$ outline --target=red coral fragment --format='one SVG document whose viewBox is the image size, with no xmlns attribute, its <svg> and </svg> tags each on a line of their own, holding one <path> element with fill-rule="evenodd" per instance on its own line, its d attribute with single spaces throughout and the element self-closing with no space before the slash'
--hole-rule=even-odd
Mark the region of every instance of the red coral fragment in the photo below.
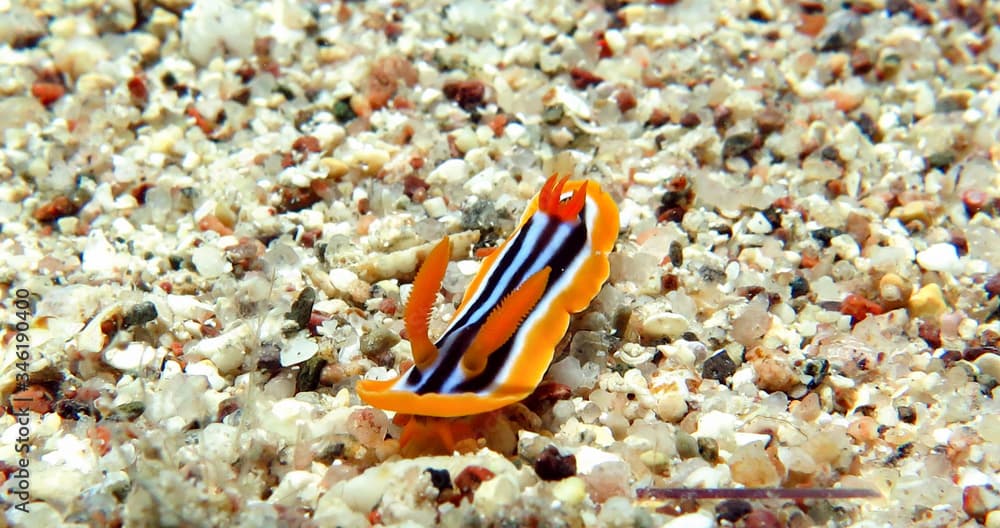
<svg viewBox="0 0 1000 528">
<path fill-rule="evenodd" d="M 312 188 L 303 188 L 288 186 L 282 186 L 278 188 L 280 195 L 280 203 L 278 207 L 279 211 L 283 213 L 288 212 L 296 212 L 310 207 L 322 199 Z"/>
<path fill-rule="evenodd" d="M 233 230 L 227 226 L 214 214 L 208 214 L 201 219 L 198 223 L 198 228 L 202 231 L 213 231 L 223 236 L 227 236 L 233 234 Z"/>
<path fill-rule="evenodd" d="M 406 58 L 398 56 L 391 56 L 378 59 L 372 66 L 365 93 L 368 102 L 371 108 L 376 110 L 384 107 L 389 100 L 395 95 L 400 81 L 409 86 L 415 85 L 418 76 L 416 69 Z"/>
<path fill-rule="evenodd" d="M 37 82 L 32 85 L 31 91 L 33 96 L 42 104 L 47 107 L 52 104 L 64 95 L 65 89 L 61 84 L 53 82 Z"/>
<path fill-rule="evenodd" d="M 111 450 L 111 433 L 107 427 L 98 425 L 87 431 L 87 437 L 91 440 L 92 444 L 101 457 L 106 454 Z"/>
<path fill-rule="evenodd" d="M 133 100 L 137 102 L 144 103 L 148 100 L 148 91 L 144 76 L 140 75 L 136 75 L 127 80 L 127 87 Z"/>
<path fill-rule="evenodd" d="M 403 32 L 403 28 L 400 24 L 393 22 L 388 22 L 383 29 L 385 36 L 391 41 L 395 41 Z"/>
<path fill-rule="evenodd" d="M 151 183 L 147 182 L 143 182 L 134 187 L 130 192 L 129 190 L 131 196 L 136 199 L 137 203 L 141 205 L 145 204 L 146 195 L 149 190 L 155 186 Z"/>
<path fill-rule="evenodd" d="M 78 211 L 78 207 L 67 196 L 57 196 L 50 201 L 39 206 L 33 213 L 33 217 L 40 222 L 49 222 L 64 217 L 73 215 Z"/>
<path fill-rule="evenodd" d="M 414 175 L 409 175 L 403 180 L 404 193 L 413 201 L 421 204 L 426 197 L 426 193 L 429 188 L 429 184 L 419 177 Z"/>
<path fill-rule="evenodd" d="M 319 334 L 318 328 L 323 325 L 327 321 L 331 318 L 327 315 L 319 312 L 313 311 L 310 316 L 307 327 L 311 335 L 314 336 L 320 335 Z"/>
<path fill-rule="evenodd" d="M 574 87 L 581 90 L 591 86 L 599 84 L 604 81 L 604 79 L 587 70 L 578 67 L 570 69 L 570 73 Z"/>
<path fill-rule="evenodd" d="M 207 120 L 197 109 L 193 104 L 187 107 L 186 113 L 195 120 L 195 123 L 206 135 L 211 134 L 214 128 L 214 124 Z"/>
<path fill-rule="evenodd" d="M 827 21 L 825 15 L 821 13 L 817 14 L 802 13 L 800 16 L 800 20 L 796 27 L 797 31 L 805 35 L 812 37 L 817 37 L 825 26 Z"/>
<path fill-rule="evenodd" d="M 322 235 L 322 231 L 317 229 L 305 231 L 300 235 L 299 243 L 304 247 L 309 248 L 313 248 Z"/>
<path fill-rule="evenodd" d="M 627 88 L 621 88 L 615 95 L 615 101 L 621 113 L 625 113 L 637 106 L 637 101 L 633 93 Z"/>
<path fill-rule="evenodd" d="M 935 323 L 925 322 L 920 323 L 918 330 L 918 336 L 924 340 L 931 348 L 935 349 L 940 348 L 942 344 L 940 327 Z"/>
<path fill-rule="evenodd" d="M 988 297 L 991 298 L 996 296 L 1000 296 L 1000 273 L 994 275 L 987 280 L 984 287 L 988 294 Z"/>
<path fill-rule="evenodd" d="M 775 514 L 768 510 L 759 509 L 754 510 L 743 518 L 744 525 L 748 528 L 780 528 L 784 525 Z"/>
<path fill-rule="evenodd" d="M 322 150 L 318 139 L 315 136 L 307 135 L 297 138 L 292 145 L 292 149 L 299 152 L 311 152 L 316 153 Z"/>
<path fill-rule="evenodd" d="M 498 114 L 490 121 L 489 126 L 493 132 L 495 137 L 500 137 L 503 133 L 507 123 L 508 123 L 508 119 L 506 115 L 502 114 Z"/>
<path fill-rule="evenodd" d="M 387 298 L 382 299 L 379 304 L 378 310 L 381 312 L 391 316 L 397 312 L 398 308 L 398 303 L 392 298 Z"/>
<path fill-rule="evenodd" d="M 256 74 L 256 70 L 252 66 L 248 64 L 244 64 L 237 69 L 234 73 L 238 76 L 243 84 L 245 84 L 252 80 Z"/>
<path fill-rule="evenodd" d="M 1000 493 L 990 485 L 978 485 L 974 486 L 968 486 L 963 489 L 963 509 L 965 513 L 977 521 L 981 523 L 985 522 L 986 516 L 994 510 L 997 503 L 1000 502 Z"/>
<path fill-rule="evenodd" d="M 813 267 L 818 264 L 819 260 L 817 256 L 810 253 L 803 253 L 801 256 L 800 267 L 807 269 L 811 269 Z"/>
<path fill-rule="evenodd" d="M 598 57 L 602 59 L 613 57 L 614 54 L 609 45 L 605 37 L 605 31 L 597 31 L 594 35 L 599 51 Z"/>
<path fill-rule="evenodd" d="M 649 118 L 646 123 L 646 126 L 653 127 L 659 127 L 669 123 L 670 121 L 670 115 L 665 111 L 659 108 L 654 108 Z"/>
<path fill-rule="evenodd" d="M 984 209 L 990 201 L 987 193 L 981 190 L 975 189 L 968 189 L 962 193 L 961 199 L 969 216 L 973 216 Z"/>
<path fill-rule="evenodd" d="M 481 81 L 475 80 L 468 80 L 464 81 L 455 81 L 446 83 L 443 87 L 443 92 L 445 96 L 459 104 L 464 110 L 470 110 L 480 105 L 485 95 L 485 86 Z"/>
<path fill-rule="evenodd" d="M 10 399 L 12 411 L 18 411 L 24 409 L 41 414 L 47 413 L 51 411 L 54 399 L 50 392 L 43 387 L 38 385 L 32 385 L 27 388 L 13 394 Z"/>
<path fill-rule="evenodd" d="M 481 466 L 471 465 L 464 468 L 454 480 L 454 486 L 460 491 L 463 496 L 471 496 L 480 485 L 483 482 L 490 480 L 495 477 L 494 473 L 488 469 Z"/>
<path fill-rule="evenodd" d="M 552 405 L 556 402 L 562 400 L 566 400 L 572 397 L 572 389 L 566 385 L 554 382 L 542 382 L 531 395 L 522 402 L 527 408 L 532 410 L 539 414 L 543 414 L 540 411 L 544 408 Z"/>
<path fill-rule="evenodd" d="M 869 300 L 857 294 L 850 294 L 841 302 L 840 313 L 851 316 L 853 325 L 872 315 L 879 315 L 885 312 L 883 307 L 877 303 Z"/>
</svg>

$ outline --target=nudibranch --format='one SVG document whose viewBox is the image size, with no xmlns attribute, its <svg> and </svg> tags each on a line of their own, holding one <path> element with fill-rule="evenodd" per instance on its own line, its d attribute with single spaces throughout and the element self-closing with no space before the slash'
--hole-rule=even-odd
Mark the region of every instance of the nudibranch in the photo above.
<svg viewBox="0 0 1000 528">
<path fill-rule="evenodd" d="M 412 349 L 414 364 L 394 380 L 360 380 L 356 388 L 361 399 L 372 406 L 412 415 L 438 417 L 456 417 L 488 412 L 525 399 L 537 388 L 553 357 L 555 348 L 568 329 L 570 314 L 584 310 L 598 293 L 609 274 L 609 257 L 619 230 L 618 209 L 612 198 L 593 181 L 569 181 L 552 176 L 528 205 L 514 233 L 484 260 L 442 336 L 432 343 L 428 333 L 430 312 L 451 254 L 447 236 L 433 248 L 417 273 L 405 312 L 404 321 Z"/>
</svg>

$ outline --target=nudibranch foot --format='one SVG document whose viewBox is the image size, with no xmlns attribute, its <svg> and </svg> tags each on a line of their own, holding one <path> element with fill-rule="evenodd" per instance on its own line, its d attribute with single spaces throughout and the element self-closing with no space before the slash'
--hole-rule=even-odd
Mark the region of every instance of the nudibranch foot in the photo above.
<svg viewBox="0 0 1000 528">
<path fill-rule="evenodd" d="M 401 455 L 409 457 L 435 455 L 449 455 L 456 451 L 474 450 L 478 448 L 478 437 L 473 417 L 445 418 L 398 414 L 393 422 L 403 427 L 399 440 Z"/>
</svg>

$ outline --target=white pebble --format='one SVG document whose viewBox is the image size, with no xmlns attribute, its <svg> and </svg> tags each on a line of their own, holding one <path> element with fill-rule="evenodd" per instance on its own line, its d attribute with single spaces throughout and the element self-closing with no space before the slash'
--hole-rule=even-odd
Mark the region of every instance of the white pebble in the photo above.
<svg viewBox="0 0 1000 528">
<path fill-rule="evenodd" d="M 117 182 L 125 183 L 134 181 L 138 176 L 139 169 L 135 161 L 127 157 L 119 155 L 115 155 L 111 157 L 113 166 L 112 175 Z"/>
<path fill-rule="evenodd" d="M 385 469 L 377 470 L 369 469 L 360 475 L 341 484 L 338 483 L 337 488 L 346 504 L 356 511 L 369 511 L 377 504 L 390 485 L 391 474 Z"/>
<path fill-rule="evenodd" d="M 424 200 L 423 207 L 429 216 L 436 219 L 440 218 L 448 213 L 448 208 L 443 198 L 439 197 L 435 197 Z"/>
<path fill-rule="evenodd" d="M 233 6 L 230 2 L 222 0 L 198 0 L 185 12 L 181 21 L 181 41 L 188 56 L 198 63 L 204 65 L 214 58 L 228 54 L 243 57 L 250 55 L 253 49 L 256 22 L 254 18 L 253 11 Z"/>
<path fill-rule="evenodd" d="M 701 415 L 698 420 L 697 436 L 702 437 L 721 439 L 722 438 L 732 438 L 737 424 L 737 419 L 735 415 L 713 410 Z"/>
<path fill-rule="evenodd" d="M 462 34 L 479 39 L 485 39 L 490 38 L 493 31 L 495 22 L 492 5 L 481 0 L 461 0 L 451 4 L 447 10 L 447 18 Z"/>
<path fill-rule="evenodd" d="M 637 367 L 649 363 L 652 359 L 656 350 L 651 347 L 644 347 L 637 343 L 625 343 L 619 350 L 614 353 L 614 357 L 626 364 L 633 367 Z"/>
<path fill-rule="evenodd" d="M 322 123 L 315 128 L 312 134 L 319 141 L 321 148 L 327 151 L 331 150 L 342 142 L 346 134 L 344 128 L 339 125 L 332 123 Z"/>
<path fill-rule="evenodd" d="M 161 349 L 156 349 L 140 342 L 133 342 L 128 344 L 124 349 L 117 347 L 110 347 L 104 351 L 104 360 L 107 364 L 120 371 L 125 371 L 148 367 L 154 364 L 159 364 L 165 355 L 165 350 Z"/>
<path fill-rule="evenodd" d="M 747 385 L 754 386 L 754 382 L 756 379 L 756 373 L 753 368 L 749 363 L 743 363 L 737 370 L 730 379 L 730 383 L 733 388 L 743 385 Z"/>
<path fill-rule="evenodd" d="M 496 477 L 482 483 L 475 494 L 473 502 L 477 509 L 488 516 L 495 515 L 516 501 L 520 495 L 520 487 L 513 475 L 505 474 Z"/>
<path fill-rule="evenodd" d="M 975 365 L 984 373 L 996 379 L 1000 379 L 1000 355 L 992 353 L 985 353 L 974 361 Z"/>
<path fill-rule="evenodd" d="M 561 423 L 565 422 L 576 415 L 576 407 L 572 401 L 566 400 L 560 400 L 553 405 L 552 412 L 553 416 L 555 419 L 556 423 Z"/>
<path fill-rule="evenodd" d="M 947 444 L 950 439 L 952 435 L 952 430 L 942 427 L 935 429 L 932 433 L 932 437 L 937 444 Z"/>
<path fill-rule="evenodd" d="M 232 264 L 226 259 L 222 251 L 215 246 L 207 244 L 196 248 L 192 252 L 192 262 L 199 274 L 206 278 L 215 278 L 232 270 Z"/>
<path fill-rule="evenodd" d="M 285 367 L 301 363 L 315 356 L 319 348 L 317 343 L 305 337 L 296 337 L 289 342 L 280 352 L 280 362 L 281 366 Z"/>
<path fill-rule="evenodd" d="M 340 291 L 349 291 L 352 287 L 354 283 L 358 280 L 358 276 L 353 271 L 343 268 L 337 268 L 330 271 L 329 276 L 332 285 Z"/>
<path fill-rule="evenodd" d="M 253 337 L 251 328 L 246 325 L 238 325 L 215 337 L 202 339 L 193 345 L 188 352 L 206 357 L 223 373 L 233 371 L 242 364 L 246 342 Z"/>
<path fill-rule="evenodd" d="M 552 493 L 555 498 L 564 504 L 570 506 L 574 506 L 582 502 L 586 495 L 586 484 L 580 477 L 574 476 L 562 480 L 555 484 L 552 489 Z"/>
<path fill-rule="evenodd" d="M 73 78 L 78 78 L 96 69 L 97 65 L 109 61 L 110 53 L 100 39 L 81 36 L 67 40 L 55 39 L 51 49 L 52 56 L 57 70 L 68 74 Z"/>
<path fill-rule="evenodd" d="M 54 446 L 50 447 L 51 451 L 42 456 L 41 460 L 52 466 L 58 466 L 63 470 L 79 471 L 85 473 L 96 470 L 97 460 L 94 456 L 90 441 L 82 439 L 72 434 L 65 434 L 53 440 Z"/>
<path fill-rule="evenodd" d="M 603 525 L 608 526 L 615 526 L 623 519 L 627 519 L 634 517 L 632 501 L 625 497 L 617 496 L 609 499 L 602 505 L 598 517 L 599 522 Z"/>
<path fill-rule="evenodd" d="M 688 412 L 688 405 L 683 397 L 674 393 L 661 398 L 657 403 L 656 409 L 656 414 L 663 420 L 672 423 L 680 421 Z"/>
<path fill-rule="evenodd" d="M 586 378 L 582 369 L 580 361 L 576 357 L 568 356 L 566 358 L 551 365 L 548 372 L 550 378 L 555 382 L 568 386 L 571 390 L 575 390 L 582 385 Z"/>
<path fill-rule="evenodd" d="M 582 97 L 570 90 L 562 87 L 557 87 L 555 100 L 563 104 L 567 112 L 585 120 L 589 120 L 592 115 L 589 103 Z M 508 125 L 507 130 L 510 130 L 511 125 Z"/>
<path fill-rule="evenodd" d="M 267 502 L 289 506 L 305 503 L 310 504 L 317 500 L 321 491 L 320 485 L 321 476 L 307 471 L 289 471 L 282 479 L 278 486 L 274 488 Z"/>
<path fill-rule="evenodd" d="M 116 237 L 127 238 L 131 236 L 135 231 L 134 226 L 126 218 L 118 217 L 112 223 L 112 231 Z"/>
<path fill-rule="evenodd" d="M 195 362 L 190 363 L 185 367 L 184 372 L 189 375 L 194 375 L 203 376 L 208 382 L 210 387 L 215 390 L 223 390 L 229 383 L 220 375 L 216 366 L 211 361 L 205 360 Z"/>
<path fill-rule="evenodd" d="M 919 265 L 926 270 L 931 271 L 938 271 L 954 273 L 960 273 L 962 269 L 955 245 L 947 243 L 939 243 L 930 246 L 926 249 L 917 253 L 916 259 Z"/>
<path fill-rule="evenodd" d="M 995 510 L 990 512 L 986 515 L 985 524 L 985 528 L 1000 528 L 1000 510 Z"/>
<path fill-rule="evenodd" d="M 813 459 L 806 450 L 800 447 L 778 447 L 778 458 L 788 469 L 802 473 L 810 474 L 816 471 L 816 465 Z"/>
<path fill-rule="evenodd" d="M 643 320 L 642 328 L 642 332 L 645 337 L 652 339 L 656 339 L 664 337 L 676 338 L 688 330 L 690 325 L 688 320 L 683 316 L 673 313 L 666 312 L 653 314 Z"/>
<path fill-rule="evenodd" d="M 454 131 L 453 135 L 455 147 L 462 153 L 467 153 L 479 146 L 478 138 L 473 130 L 465 128 Z"/>
<path fill-rule="evenodd" d="M 956 484 L 960 487 L 963 488 L 971 486 L 985 486 L 993 484 L 991 477 L 979 470 L 973 467 L 965 467 L 963 468 L 959 468 L 959 480 Z"/>
<path fill-rule="evenodd" d="M 623 463 L 623 459 L 617 455 L 588 446 L 582 446 L 574 453 L 577 463 L 577 470 L 579 475 L 585 475 L 591 472 L 596 466 L 606 463 Z"/>
<path fill-rule="evenodd" d="M 102 322 L 107 320 L 118 313 L 120 313 L 121 307 L 117 303 L 108 306 L 97 313 L 85 327 L 75 337 L 75 343 L 78 350 L 82 352 L 96 353 L 101 351 L 105 344 L 105 337 L 101 328 Z"/>
<path fill-rule="evenodd" d="M 714 520 L 709 516 L 698 513 L 692 513 L 690 514 L 685 514 L 675 518 L 662 526 L 665 528 L 711 528 L 716 525 Z"/>
<path fill-rule="evenodd" d="M 469 173 L 469 169 L 464 159 L 451 159 L 444 162 L 433 170 L 428 175 L 427 182 L 433 184 L 457 184 L 467 180 Z"/>
<path fill-rule="evenodd" d="M 279 400 L 291 398 L 295 395 L 295 390 L 296 380 L 290 371 L 278 375 L 265 383 L 262 393 L 268 398 L 274 400 Z"/>
<path fill-rule="evenodd" d="M 762 213 L 757 212 L 749 219 L 746 225 L 748 232 L 755 234 L 766 234 L 773 230 L 773 227 L 767 219 Z"/>
<path fill-rule="evenodd" d="M 689 474 L 683 481 L 683 487 L 692 488 L 716 488 L 721 486 L 723 479 L 723 467 L 728 468 L 728 466 L 723 466 L 719 467 L 700 467 Z"/>
<path fill-rule="evenodd" d="M 238 430 L 232 426 L 220 423 L 210 423 L 201 433 L 201 440 L 199 446 L 206 460 L 218 461 L 227 464 L 233 464 L 241 454 L 236 442 Z"/>
<path fill-rule="evenodd" d="M 97 230 L 93 230 L 88 237 L 87 243 L 83 250 L 82 259 L 82 268 L 84 272 L 91 273 L 104 273 L 113 271 L 116 252 L 114 248 L 105 237 L 102 231 Z"/>
<path fill-rule="evenodd" d="M 627 41 L 621 31 L 614 29 L 610 29 L 605 32 L 605 40 L 611 50 L 615 55 L 620 54 L 626 50 Z"/>
<path fill-rule="evenodd" d="M 315 421 L 313 414 L 315 409 L 313 404 L 292 398 L 284 398 L 274 402 L 261 417 L 261 429 L 293 443 L 295 442 L 303 426 Z"/>
<path fill-rule="evenodd" d="M 845 234 L 844 234 L 833 237 L 830 241 L 830 247 L 834 250 L 838 257 L 844 260 L 852 260 L 856 258 L 860 255 L 860 248 L 856 240 L 852 236 Z"/>
<path fill-rule="evenodd" d="M 513 142 L 517 143 L 520 139 L 524 137 L 528 130 L 523 126 L 517 123 L 511 123 L 506 126 L 504 130 L 504 135 L 510 139 Z"/>
<path fill-rule="evenodd" d="M 455 263 L 458 270 L 462 275 L 468 276 L 472 276 L 478 271 L 481 266 L 480 262 L 473 260 L 462 260 Z"/>
<path fill-rule="evenodd" d="M 757 442 L 765 446 L 772 438 L 768 435 L 756 433 L 736 432 L 734 435 L 734 440 L 737 446 L 742 446 Z"/>
<path fill-rule="evenodd" d="M 32 499 L 45 502 L 35 502 L 29 505 L 29 510 L 34 511 L 36 505 L 48 503 L 55 504 L 63 504 L 67 497 L 77 497 L 83 490 L 84 486 L 91 483 L 91 473 L 83 473 L 79 471 L 53 465 L 39 464 L 37 470 L 33 464 L 30 479 Z M 62 519 L 52 526 L 63 525 Z M 26 524 L 23 526 L 40 526 L 42 525 Z M 85 453 L 78 453 L 81 457 Z M 88 458 L 94 458 L 92 454 Z"/>
<path fill-rule="evenodd" d="M 152 134 L 150 141 L 150 147 L 156 152 L 167 154 L 168 153 L 173 153 L 174 146 L 183 138 L 184 132 L 180 127 L 171 125 L 167 127 L 163 128 Z"/>
<path fill-rule="evenodd" d="M 181 319 L 190 319 L 202 321 L 210 317 L 213 313 L 213 306 L 207 303 L 198 300 L 191 296 L 185 295 L 170 294 L 166 296 L 167 307 L 172 311 L 174 316 Z"/>
<path fill-rule="evenodd" d="M 476 196 L 485 197 L 492 197 L 496 194 L 496 190 L 500 183 L 511 176 L 508 171 L 500 170 L 495 170 L 492 168 L 488 168 L 473 176 L 464 184 L 463 188 Z"/>
</svg>

